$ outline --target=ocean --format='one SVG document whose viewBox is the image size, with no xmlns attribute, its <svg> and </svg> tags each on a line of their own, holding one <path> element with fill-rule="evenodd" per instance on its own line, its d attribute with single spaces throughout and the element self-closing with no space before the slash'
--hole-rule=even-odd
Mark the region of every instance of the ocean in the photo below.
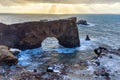
<svg viewBox="0 0 120 80">
<path fill-rule="evenodd" d="M 59 47 L 59 45 L 57 39 L 52 37 L 51 38 L 49 37 L 44 40 L 41 47 L 35 49 L 22 51 L 19 53 L 18 58 L 19 62 L 17 63 L 22 66 L 23 66 L 29 70 L 31 70 L 35 69 L 39 70 L 43 69 L 43 65 L 59 62 L 57 63 L 76 63 L 80 61 L 87 61 L 93 58 L 95 55 L 93 50 L 96 48 L 98 48 L 100 46 L 105 47 L 111 49 L 116 49 L 120 48 L 120 15 L 114 14 L 77 14 L 61 15 L 39 14 L 1 14 L 0 17 L 0 22 L 2 23 L 9 24 L 26 22 L 31 21 L 50 20 L 60 19 L 64 18 L 73 17 L 77 17 L 77 20 L 85 20 L 90 24 L 88 25 L 77 25 L 78 29 L 80 42 L 81 46 L 76 48 L 71 48 Z M 113 75 L 115 71 L 115 70 L 119 70 L 119 65 L 116 65 L 117 64 L 119 63 L 120 58 L 115 56 L 114 60 L 108 59 L 109 58 L 102 59 L 103 61 L 101 61 L 106 67 L 106 65 L 112 69 L 113 69 Z M 90 70 L 91 71 L 93 72 L 93 67 L 92 69 L 90 65 L 87 70 L 80 71 L 87 74 L 87 73 L 91 74 Z M 89 36 L 91 40 L 89 41 L 85 41 L 86 35 L 90 35 Z M 79 78 L 77 78 L 74 76 L 71 77 L 75 77 L 71 80 L 79 80 Z M 88 75 L 88 79 L 85 77 L 87 79 L 82 79 L 82 77 L 81 76 L 81 80 L 90 80 Z M 117 77 L 114 78 L 118 78 L 114 80 L 119 80 L 119 78 Z M 110 64 L 108 61 L 108 60 L 111 60 Z M 117 68 L 114 68 L 114 64 L 116 67 Z M 77 71 L 76 74 L 77 76 Z M 120 76 L 118 75 L 115 76 Z M 105 61 L 103 60 L 107 60 Z M 107 62 L 108 64 L 106 64 Z M 120 71 L 118 72 L 120 73 Z M 41 55 L 42 54 L 44 55 Z"/>
</svg>

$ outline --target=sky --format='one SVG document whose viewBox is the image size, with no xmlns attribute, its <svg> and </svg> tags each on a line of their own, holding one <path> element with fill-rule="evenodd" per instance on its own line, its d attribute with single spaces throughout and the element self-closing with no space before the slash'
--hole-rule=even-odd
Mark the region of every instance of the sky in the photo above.
<svg viewBox="0 0 120 80">
<path fill-rule="evenodd" d="M 28 14 L 120 14 L 120 0 L 0 0 L 0 13 L 11 13 Z"/>
</svg>

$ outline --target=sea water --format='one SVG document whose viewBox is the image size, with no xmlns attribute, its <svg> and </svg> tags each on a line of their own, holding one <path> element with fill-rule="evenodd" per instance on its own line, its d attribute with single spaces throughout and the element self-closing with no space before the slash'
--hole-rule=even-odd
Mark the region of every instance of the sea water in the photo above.
<svg viewBox="0 0 120 80">
<path fill-rule="evenodd" d="M 33 15 L 27 14 L 23 15 L 17 14 L 1 14 L 0 17 L 0 22 L 2 23 L 9 24 L 25 22 L 30 21 L 50 20 L 53 20 L 63 18 L 73 17 L 77 17 L 77 20 L 87 20 L 87 22 L 91 25 L 77 25 L 79 34 L 79 37 L 81 45 L 80 47 L 72 48 L 66 48 L 59 45 L 57 39 L 50 37 L 46 38 L 42 43 L 42 47 L 41 47 L 34 49 L 29 50 L 21 51 L 18 56 L 19 61 L 18 64 L 24 66 L 28 69 L 32 69 L 37 68 L 35 69 L 40 69 L 40 66 L 45 64 L 49 64 L 53 62 L 62 62 L 73 63 L 82 60 L 89 60 L 90 64 L 92 64 L 89 59 L 95 56 L 93 50 L 98 47 L 101 46 L 108 48 L 112 48 L 115 49 L 120 48 L 120 15 L 106 14 L 85 14 L 67 15 L 39 15 L 31 14 Z M 120 57 L 116 57 L 114 54 L 113 57 L 114 58 L 116 59 L 108 59 L 108 57 L 104 57 L 101 59 L 100 60 L 103 65 L 103 66 L 107 67 L 113 71 L 112 74 L 114 74 L 114 71 L 118 70 L 119 71 L 119 63 Z M 93 76 L 92 72 L 93 72 L 95 68 L 94 67 L 93 65 L 89 65 L 88 68 L 82 71 L 80 69 L 81 74 L 85 72 L 87 73 L 91 73 L 89 75 Z M 88 34 L 91 40 L 89 41 L 85 41 L 86 34 L 87 36 Z M 86 78 L 86 80 L 90 80 L 88 79 Z M 78 79 L 75 80 L 79 80 L 79 77 Z M 43 55 L 40 54 L 45 54 Z M 119 80 L 116 76 L 117 79 Z M 114 66 L 115 64 L 115 68 Z M 118 76 L 120 75 L 116 75 Z M 74 77 L 73 75 L 72 77 Z M 77 71 L 76 72 L 77 74 Z"/>
</svg>

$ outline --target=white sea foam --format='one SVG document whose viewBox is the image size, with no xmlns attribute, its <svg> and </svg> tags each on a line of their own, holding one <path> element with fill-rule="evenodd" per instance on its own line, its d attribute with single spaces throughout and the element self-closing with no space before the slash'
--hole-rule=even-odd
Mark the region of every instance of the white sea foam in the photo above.
<svg viewBox="0 0 120 80">
<path fill-rule="evenodd" d="M 44 40 L 43 41 L 41 44 L 43 46 L 41 48 L 44 50 L 54 49 L 59 47 L 60 46 L 57 39 L 54 37 L 48 37 Z"/>
<path fill-rule="evenodd" d="M 97 42 L 93 39 L 89 41 L 87 41 L 83 38 L 80 39 L 80 44 L 81 46 L 80 47 L 70 48 L 61 47 L 61 45 L 59 45 L 57 39 L 52 38 L 54 39 L 50 38 L 52 39 L 48 38 L 44 41 L 43 41 L 41 49 L 42 47 L 43 51 L 55 51 L 59 53 L 74 53 L 75 51 L 86 50 L 91 50 L 97 47 L 98 47 L 98 43 L 95 43 Z"/>
<path fill-rule="evenodd" d="M 115 74 L 116 72 L 120 74 L 120 56 L 118 56 L 113 54 L 109 54 L 106 56 L 104 56 L 98 60 L 102 63 L 100 64 L 104 65 L 106 68 L 110 69 L 112 74 Z M 109 58 L 109 56 L 112 56 L 112 58 Z"/>
<path fill-rule="evenodd" d="M 18 61 L 19 60 L 18 64 L 23 65 L 21 66 L 25 66 L 32 65 L 31 60 L 31 55 L 37 55 L 41 54 L 42 50 L 41 48 L 37 48 L 35 49 L 22 51 L 19 53 Z"/>
<path fill-rule="evenodd" d="M 91 27 L 97 26 L 95 25 L 97 24 L 90 23 L 88 21 L 88 25 Z"/>
<path fill-rule="evenodd" d="M 76 49 L 80 51 L 81 50 L 92 50 L 97 47 L 98 47 L 99 44 L 97 43 L 95 39 L 93 39 L 89 41 L 87 41 L 83 38 L 80 39 L 81 46 Z"/>
<path fill-rule="evenodd" d="M 87 22 L 89 23 L 87 25 L 79 24 L 76 26 L 81 27 L 83 26 L 84 27 L 93 27 L 97 25 L 95 24 Z"/>
<path fill-rule="evenodd" d="M 46 51 L 50 52 L 49 51 L 53 52 L 51 51 L 55 51 L 59 53 L 74 53 L 75 51 L 88 50 L 92 50 L 97 47 L 98 47 L 99 44 L 95 42 L 97 41 L 94 39 L 93 39 L 89 41 L 84 41 L 86 40 L 82 38 L 81 40 L 80 38 L 81 45 L 80 47 L 74 48 L 67 48 L 61 47 L 57 48 L 57 47 L 55 48 L 56 45 L 55 44 L 53 49 L 53 47 L 51 48 L 52 47 L 45 48 L 45 49 L 41 47 L 41 48 L 34 49 L 30 50 L 22 51 L 20 53 L 19 60 L 19 64 L 21 64 L 23 66 L 31 66 L 28 68 L 35 68 L 39 65 L 38 63 L 33 61 L 32 63 L 31 60 L 31 56 L 34 55 L 39 55 L 43 52 Z M 119 65 L 120 61 L 120 57 L 116 55 L 112 54 L 106 54 L 106 56 L 104 56 L 101 58 L 97 59 L 97 61 L 99 61 L 100 62 L 100 66 L 102 66 L 106 68 L 106 69 L 111 72 L 109 72 L 111 79 L 115 80 L 119 80 L 120 79 L 119 74 L 120 76 L 120 67 L 119 69 L 120 63 Z M 75 71 L 73 72 L 77 75 L 80 75 L 85 74 L 85 76 L 80 76 L 81 78 L 81 80 L 84 79 L 88 80 L 92 80 L 96 78 L 96 79 L 100 80 L 98 79 L 102 79 L 104 80 L 102 76 L 96 77 L 96 74 L 95 76 L 94 71 L 100 68 L 100 67 L 95 65 L 95 62 L 96 60 L 92 59 L 94 60 L 88 60 L 88 67 L 84 68 L 86 69 L 81 70 L 77 70 L 75 73 Z M 76 78 L 78 77 L 74 77 L 72 78 L 70 75 L 69 77 L 73 79 L 74 79 L 79 80 L 79 76 L 78 79 Z M 54 42 L 53 40 L 52 44 L 48 44 L 51 45 L 54 44 Z M 112 56 L 112 58 L 109 57 Z M 42 64 L 42 62 L 39 63 Z M 54 72 L 59 72 L 57 71 L 56 71 Z"/>
<path fill-rule="evenodd" d="M 19 49 L 14 48 L 10 48 L 11 53 L 12 52 L 17 52 L 15 51 L 20 52 L 22 51 Z"/>
<path fill-rule="evenodd" d="M 52 51 L 59 53 L 59 54 L 63 54 L 74 53 L 76 51 L 86 50 L 90 50 L 96 47 L 98 45 L 93 41 L 95 40 L 87 41 L 83 40 L 85 39 L 80 39 L 81 45 L 80 47 L 72 48 L 58 47 L 59 44 L 56 44 L 59 42 L 55 39 L 52 40 L 52 38 L 49 42 L 49 39 L 46 39 L 45 43 L 43 40 L 42 47 L 34 49 L 22 51 L 19 53 L 19 59 L 18 57 L 19 63 L 20 64 L 23 66 L 25 66 L 32 65 L 32 67 L 34 62 L 34 65 L 38 63 L 34 61 L 30 61 L 33 60 L 30 58 L 34 55 L 36 55 L 40 56 L 42 54 L 40 53 L 47 52 L 54 52 Z M 42 65 L 42 62 L 41 63 Z"/>
<path fill-rule="evenodd" d="M 73 70 L 72 69 L 70 70 L 74 73 L 71 74 L 75 74 L 73 75 L 69 75 L 68 78 L 69 76 L 71 80 L 81 80 L 79 79 L 84 80 L 106 80 L 105 77 L 106 76 L 99 76 L 101 75 L 97 76 L 95 75 L 94 71 L 99 71 L 99 72 L 97 73 L 101 74 L 103 72 L 100 72 L 101 69 L 104 68 L 106 69 L 104 70 L 108 73 L 109 73 L 110 80 L 120 80 L 120 56 L 118 56 L 114 54 L 106 54 L 106 55 L 101 57 L 101 58 L 90 60 L 88 60 L 88 66 L 85 68 L 81 70 L 80 69 L 78 70 L 79 69 Z M 94 62 L 99 61 L 100 63 L 100 65 L 99 66 Z M 79 75 L 77 76 L 73 77 L 75 76 L 74 75 Z M 112 56 L 112 58 L 109 57 Z M 84 77 L 83 75 L 84 73 Z"/>
</svg>

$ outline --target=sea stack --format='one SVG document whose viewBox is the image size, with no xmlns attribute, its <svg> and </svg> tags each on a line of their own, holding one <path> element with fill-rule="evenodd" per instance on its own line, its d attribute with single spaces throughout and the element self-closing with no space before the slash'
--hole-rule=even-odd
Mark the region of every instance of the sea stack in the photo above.
<svg viewBox="0 0 120 80">
<path fill-rule="evenodd" d="M 5 45 L 11 48 L 17 48 L 22 50 L 35 48 L 40 47 L 43 40 L 48 37 L 55 37 L 59 42 L 59 44 L 65 47 L 72 48 L 72 47 L 76 47 L 80 46 L 80 43 L 78 33 L 78 29 L 76 23 L 76 17 L 71 17 L 73 18 L 64 19 L 49 21 L 36 21 L 21 23 L 14 24 L 8 25 L 0 23 L 0 45 Z"/>
<path fill-rule="evenodd" d="M 86 37 L 85 41 L 86 39 L 86 41 L 90 41 L 90 38 L 87 34 Z"/>
<path fill-rule="evenodd" d="M 79 24 L 84 25 L 88 25 L 87 21 L 85 20 L 80 20 L 76 23 L 79 25 Z"/>
</svg>

